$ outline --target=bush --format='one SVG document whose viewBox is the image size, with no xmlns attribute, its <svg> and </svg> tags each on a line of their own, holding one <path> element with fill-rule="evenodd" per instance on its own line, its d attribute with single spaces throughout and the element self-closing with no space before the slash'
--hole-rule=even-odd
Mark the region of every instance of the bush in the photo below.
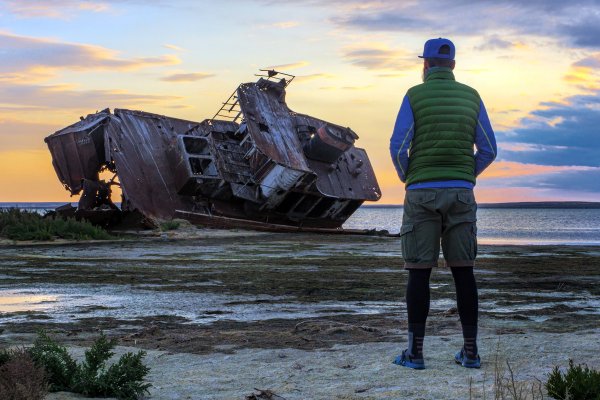
<svg viewBox="0 0 600 400">
<path fill-rule="evenodd" d="M 44 333 L 40 332 L 34 343 L 33 347 L 28 349 L 35 363 L 44 368 L 48 376 L 50 386 L 49 390 L 53 392 L 57 391 L 70 390 L 72 385 L 72 379 L 77 368 L 77 364 L 69 354 L 65 346 L 61 346 Z"/>
<path fill-rule="evenodd" d="M 0 399 L 7 400 L 40 400 L 44 398 L 48 391 L 48 386 L 44 369 L 38 366 L 36 366 L 29 353 L 24 349 L 17 349 L 15 350 L 1 350 L 2 362 L 0 366 Z"/>
<path fill-rule="evenodd" d="M 86 240 L 95 239 L 102 240 L 111 239 L 112 237 L 109 233 L 102 229 L 94 226 L 90 223 L 85 221 L 78 221 L 72 218 L 64 219 L 55 217 L 49 218 L 45 218 L 35 212 L 19 210 L 20 209 L 9 209 L 7 210 L 0 210 L 0 236 L 15 240 L 51 240 L 55 238 L 59 238 L 79 240 Z"/>
<path fill-rule="evenodd" d="M 30 351 L 36 363 L 44 367 L 49 376 L 50 391 L 64 390 L 82 394 L 92 397 L 115 397 L 126 400 L 134 400 L 146 393 L 151 385 L 143 381 L 150 369 L 143 364 L 142 360 L 146 353 L 142 351 L 135 353 L 126 353 L 114 364 L 106 368 L 106 362 L 114 355 L 112 351 L 116 344 L 116 340 L 109 340 L 103 335 L 86 351 L 84 361 L 78 365 L 71 357 L 65 347 L 56 343 L 44 333 L 40 333 L 36 341 Z"/>
<path fill-rule="evenodd" d="M 600 400 L 600 372 L 581 365 L 574 366 L 573 360 L 569 360 L 569 366 L 564 375 L 563 375 L 558 367 L 555 367 L 553 371 L 549 374 L 546 388 L 549 396 L 559 400 Z"/>
<path fill-rule="evenodd" d="M 159 226 L 161 231 L 166 231 L 175 230 L 179 228 L 180 226 L 180 222 L 175 220 L 170 220 L 172 221 L 167 221 L 160 224 Z"/>
</svg>

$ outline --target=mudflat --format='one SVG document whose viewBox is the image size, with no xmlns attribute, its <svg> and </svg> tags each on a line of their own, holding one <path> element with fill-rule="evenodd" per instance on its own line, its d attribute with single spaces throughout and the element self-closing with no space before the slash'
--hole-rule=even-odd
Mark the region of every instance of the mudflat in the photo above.
<svg viewBox="0 0 600 400">
<path fill-rule="evenodd" d="M 462 346 L 451 273 L 440 267 L 431 275 L 432 300 L 425 347 L 427 370 L 418 372 L 391 365 L 392 358 L 404 348 L 406 321 L 404 291 L 407 275 L 402 266 L 399 239 L 387 237 L 301 234 L 274 234 L 237 231 L 199 230 L 190 232 L 102 243 L 0 244 L 0 343 L 7 345 L 31 344 L 37 330 L 43 329 L 78 354 L 102 332 L 119 340 L 121 351 L 139 348 L 148 350 L 152 399 L 242 399 L 256 388 L 269 389 L 286 399 L 414 398 L 457 399 L 481 396 L 484 390 L 492 390 L 494 371 L 506 369 L 507 359 L 518 381 L 528 383 L 541 381 L 554 365 L 566 366 L 569 359 L 600 368 L 600 247 L 568 246 L 480 246 L 476 270 L 480 294 L 481 370 L 469 371 L 452 364 L 453 353 Z"/>
</svg>

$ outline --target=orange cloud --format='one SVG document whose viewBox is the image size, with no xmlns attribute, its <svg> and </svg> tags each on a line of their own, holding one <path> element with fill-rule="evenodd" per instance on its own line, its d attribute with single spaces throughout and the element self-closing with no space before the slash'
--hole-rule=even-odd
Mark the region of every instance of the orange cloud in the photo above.
<svg viewBox="0 0 600 400">
<path fill-rule="evenodd" d="M 378 43 L 369 43 L 367 44 L 350 46 L 342 49 L 342 57 L 353 65 L 372 70 L 379 70 L 402 71 L 415 68 L 414 55 L 410 55 L 405 51 L 391 49 L 385 45 Z"/>
<path fill-rule="evenodd" d="M 273 24 L 274 27 L 283 29 L 287 29 L 299 26 L 300 24 L 299 22 L 295 21 L 283 21 L 285 22 L 281 22 Z"/>
<path fill-rule="evenodd" d="M 179 46 L 171 44 L 164 44 L 163 47 L 173 50 L 181 52 L 185 51 L 187 50 Z"/>
<path fill-rule="evenodd" d="M 208 78 L 215 76 L 214 74 L 198 72 L 196 73 L 181 73 L 173 74 L 160 78 L 160 80 L 170 82 L 192 82 Z"/>
<path fill-rule="evenodd" d="M 49 109 L 92 110 L 102 109 L 106 106 L 126 108 L 150 104 L 164 104 L 182 100 L 182 97 L 156 94 L 140 94 L 128 92 L 124 90 L 74 90 L 71 85 L 14 85 L 6 87 L 0 84 L 0 107 L 4 105 L 31 107 L 37 107 Z"/>
<path fill-rule="evenodd" d="M 596 90 L 600 89 L 600 79 L 595 69 L 590 67 L 578 66 L 573 66 L 565 76 L 563 79 L 567 82 L 574 84 L 588 90 Z"/>
<path fill-rule="evenodd" d="M 264 68 L 265 69 L 271 70 L 282 71 L 304 67 L 310 65 L 310 63 L 306 61 L 298 61 L 300 62 L 290 63 L 286 64 L 274 65 Z"/>
<path fill-rule="evenodd" d="M 21 36 L 0 31 L 0 46 L 3 50 L 3 58 L 0 67 L 0 75 L 8 74 L 13 80 L 22 81 L 31 74 L 34 78 L 51 77 L 57 71 L 62 69 L 73 70 L 95 70 L 128 71 L 151 67 L 175 65 L 181 62 L 177 56 L 169 54 L 150 57 L 120 58 L 117 51 L 98 46 L 55 41 L 50 39 Z"/>
<path fill-rule="evenodd" d="M 296 76 L 294 79 L 294 83 L 304 82 L 319 79 L 329 79 L 334 77 L 334 75 L 325 73 L 315 73 L 313 74 Z"/>
<path fill-rule="evenodd" d="M 110 10 L 109 5 L 105 3 L 74 0 L 33 0 L 21 1 L 9 0 L 5 2 L 8 11 L 21 17 L 30 18 L 47 18 L 68 19 L 73 12 L 80 11 L 103 12 Z"/>
<path fill-rule="evenodd" d="M 600 67 L 600 53 L 595 53 L 573 64 L 563 79 L 567 82 L 574 84 L 583 89 L 588 90 L 600 90 L 600 75 L 598 71 Z"/>
</svg>

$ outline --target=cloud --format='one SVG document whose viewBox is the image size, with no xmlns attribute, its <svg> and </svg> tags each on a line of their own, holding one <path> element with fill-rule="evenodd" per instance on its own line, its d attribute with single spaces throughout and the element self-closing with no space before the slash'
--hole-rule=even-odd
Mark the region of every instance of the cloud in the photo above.
<svg viewBox="0 0 600 400">
<path fill-rule="evenodd" d="M 58 109 L 97 110 L 107 107 L 135 108 L 143 105 L 169 103 L 184 99 L 178 96 L 168 96 L 156 94 L 140 94 L 119 90 L 76 90 L 66 85 L 0 85 L 0 107 L 6 105 L 22 107 L 31 107 L 44 108 L 48 110 Z"/>
<path fill-rule="evenodd" d="M 295 76 L 293 83 L 294 82 L 304 82 L 319 79 L 329 79 L 334 77 L 334 75 L 326 73 L 314 73 L 312 74 Z"/>
<path fill-rule="evenodd" d="M 3 2 L 5 7 L 9 12 L 21 17 L 30 18 L 53 18 L 64 19 L 68 18 L 74 13 L 78 11 L 103 12 L 108 11 L 111 7 L 105 2 L 97 2 L 74 0 L 29 0 L 25 1 L 19 0 L 8 0 Z"/>
<path fill-rule="evenodd" d="M 594 13 L 587 14 L 576 21 L 569 21 L 559 25 L 559 31 L 571 39 L 573 44 L 579 47 L 583 47 L 596 48 L 600 47 L 598 40 L 600 36 L 600 14 L 596 8 Z"/>
<path fill-rule="evenodd" d="M 491 188 L 502 189 L 526 188 L 530 190 L 542 190 L 546 192 L 546 199 L 548 193 L 553 193 L 554 197 L 561 197 L 567 199 L 574 198 L 570 195 L 574 192 L 585 193 L 593 193 L 600 194 L 600 185 L 597 184 L 600 179 L 600 168 L 589 168 L 581 169 L 574 167 L 565 169 L 553 169 L 546 173 L 542 173 L 514 175 L 507 175 L 502 177 L 478 179 L 478 187 L 487 189 Z"/>
<path fill-rule="evenodd" d="M 295 21 L 282 21 L 284 22 L 280 22 L 273 24 L 274 27 L 282 29 L 287 29 L 299 26 L 300 24 L 299 22 Z"/>
<path fill-rule="evenodd" d="M 507 49 L 515 47 L 519 47 L 520 43 L 513 43 L 512 41 L 504 39 L 497 35 L 492 35 L 483 39 L 483 43 L 480 45 L 475 47 L 475 50 L 485 51 L 486 50 L 492 50 Z"/>
<path fill-rule="evenodd" d="M 164 44 L 163 47 L 180 52 L 182 52 L 187 51 L 187 50 L 179 46 L 171 44 Z"/>
<path fill-rule="evenodd" d="M 484 172 L 483 175 L 486 180 L 493 179 L 500 179 L 522 177 L 527 177 L 539 175 L 548 175 L 566 172 L 581 171 L 587 171 L 594 170 L 594 167 L 576 166 L 564 166 L 542 165 L 537 165 L 534 163 L 528 163 L 505 161 L 496 161 L 489 166 Z"/>
<path fill-rule="evenodd" d="M 170 82 L 193 82 L 208 78 L 215 76 L 214 74 L 198 72 L 196 73 L 179 73 L 173 74 L 160 78 L 160 80 Z"/>
<path fill-rule="evenodd" d="M 0 54 L 2 58 L 0 65 L 0 74 L 12 74 L 16 77 L 30 74 L 51 76 L 58 69 L 83 70 L 110 70 L 125 71 L 136 70 L 149 67 L 174 65 L 180 63 L 179 58 L 173 55 L 165 55 L 149 57 L 121 58 L 116 51 L 98 46 L 60 42 L 48 39 L 21 36 L 0 31 Z"/>
<path fill-rule="evenodd" d="M 356 66 L 371 70 L 390 71 L 401 71 L 407 69 L 414 68 L 416 64 L 415 55 L 409 55 L 406 51 L 389 49 L 387 46 L 380 44 L 370 44 L 365 46 L 355 47 L 348 47 L 342 50 L 342 58 Z"/>
<path fill-rule="evenodd" d="M 506 132 L 498 132 L 499 142 L 507 142 L 518 148 L 507 147 L 500 153 L 503 160 L 532 163 L 542 165 L 600 167 L 600 136 L 598 132 L 600 125 L 600 90 L 592 94 L 571 96 L 562 103 L 543 103 L 541 108 L 530 113 L 527 117 L 520 121 L 520 127 Z"/>
<path fill-rule="evenodd" d="M 327 86 L 321 87 L 318 89 L 323 90 L 335 90 L 333 91 L 341 90 L 356 91 L 367 90 L 373 88 L 373 85 L 366 85 L 362 86 Z"/>
<path fill-rule="evenodd" d="M 542 176 L 532 182 L 532 187 L 542 187 L 548 189 L 559 189 L 567 192 L 572 190 L 585 192 L 600 193 L 600 185 L 597 183 L 600 182 L 600 168 L 584 171 L 570 171 L 550 176 Z"/>
<path fill-rule="evenodd" d="M 300 68 L 310 65 L 310 63 L 306 61 L 299 61 L 297 62 L 285 64 L 273 65 L 262 69 L 281 71 L 284 71 L 293 69 Z"/>
<path fill-rule="evenodd" d="M 600 68 L 600 53 L 595 53 L 591 55 L 575 63 L 574 62 L 574 66 L 581 67 L 596 68 Z"/>
<path fill-rule="evenodd" d="M 410 12 L 405 12 L 403 9 L 399 10 L 376 11 L 371 13 L 353 13 L 347 16 L 333 20 L 341 25 L 373 31 L 406 31 L 419 28 L 424 23 L 428 22 L 426 18 L 418 17 L 413 17 Z"/>
<path fill-rule="evenodd" d="M 600 53 L 595 53 L 573 64 L 565 76 L 564 80 L 575 85 L 580 89 L 589 90 L 593 92 L 600 90 Z"/>
<path fill-rule="evenodd" d="M 561 42 L 584 48 L 600 48 L 600 17 L 597 0 L 576 0 L 569 2 L 536 0 L 532 1 L 503 0 L 478 2 L 449 0 L 434 0 L 414 2 L 400 2 L 392 0 L 369 1 L 370 7 L 365 8 L 353 7 L 340 8 L 331 19 L 340 26 L 355 31 L 421 32 L 430 35 L 435 32 L 442 36 L 496 34 L 500 30 L 505 37 L 496 40 L 496 45 L 505 46 L 510 41 L 506 37 L 521 37 L 525 35 L 551 37 Z M 449 24 L 448 21 L 466 22 Z"/>
</svg>

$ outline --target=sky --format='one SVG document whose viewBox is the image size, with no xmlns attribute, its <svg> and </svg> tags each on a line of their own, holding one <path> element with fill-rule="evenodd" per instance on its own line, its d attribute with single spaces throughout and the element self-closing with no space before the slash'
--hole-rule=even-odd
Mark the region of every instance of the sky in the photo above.
<svg viewBox="0 0 600 400">
<path fill-rule="evenodd" d="M 397 176 L 389 154 L 389 139 L 405 90 L 421 82 L 423 42 L 432 37 L 448 37 L 456 44 L 456 79 L 477 89 L 486 105 L 499 146 L 497 161 L 479 177 L 475 192 L 479 202 L 534 201 L 600 201 L 600 0 L 550 0 L 410 1 L 388 0 L 233 0 L 210 1 L 174 0 L 115 0 L 93 1 L 71 0 L 0 1 L 0 202 L 74 201 L 56 178 L 44 137 L 105 107 L 137 109 L 195 121 L 211 118 L 240 82 L 254 81 L 259 68 L 273 68 L 295 75 L 286 97 L 289 108 L 351 128 L 361 137 L 355 145 L 366 149 L 383 193 L 381 204 L 401 204 L 405 189 Z"/>
</svg>

